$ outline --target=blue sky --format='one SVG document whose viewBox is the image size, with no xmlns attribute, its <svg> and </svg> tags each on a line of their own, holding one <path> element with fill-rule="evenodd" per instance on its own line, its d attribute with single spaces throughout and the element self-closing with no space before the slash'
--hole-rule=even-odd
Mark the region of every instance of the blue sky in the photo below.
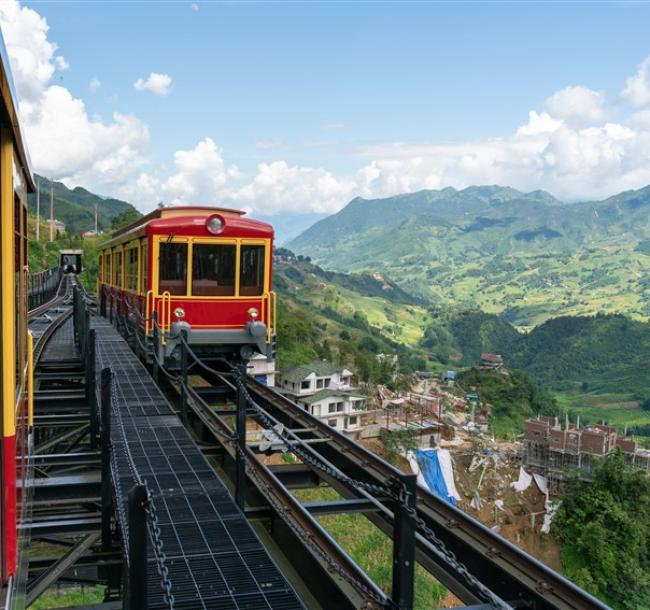
<svg viewBox="0 0 650 610">
<path fill-rule="evenodd" d="M 66 167 L 48 160 L 40 164 L 55 177 L 129 197 L 145 209 L 159 199 L 221 197 L 258 211 L 269 200 L 269 212 L 333 212 L 355 195 L 380 196 L 418 188 L 506 181 L 519 188 L 545 188 L 567 199 L 603 196 L 650 181 L 650 158 L 644 157 L 650 126 L 645 126 L 644 70 L 637 80 L 639 96 L 620 95 L 649 53 L 650 3 L 417 3 L 331 2 L 327 3 L 91 2 L 22 2 L 20 11 L 31 9 L 47 23 L 46 38 L 57 46 L 48 61 L 61 54 L 69 67 L 56 70 L 42 87 L 63 86 L 74 100 L 82 100 L 89 124 L 112 128 L 115 111 L 138 122 L 130 131 L 146 128 L 146 142 L 131 140 L 133 173 L 120 168 L 113 183 L 94 162 L 92 169 L 72 158 Z M 588 98 L 573 89 L 533 138 L 549 137 L 546 146 L 511 141 L 529 121 L 529 112 L 546 113 L 550 95 L 578 85 L 600 97 L 568 114 Z M 134 82 L 153 72 L 170 76 L 172 85 L 166 96 L 134 89 Z M 620 132 L 603 132 L 608 123 L 634 132 L 634 146 L 625 135 L 625 150 L 610 153 L 612 145 L 621 146 Z M 200 174 L 192 163 L 203 160 L 223 177 L 215 181 Z M 531 161 L 513 173 L 505 156 L 520 157 L 522 145 Z M 176 151 L 197 153 L 182 168 L 174 161 Z M 599 158 L 576 158 L 572 151 L 595 148 Z M 589 128 L 602 130 L 595 143 L 582 132 Z M 4 17 L 3 29 L 8 21 L 25 17 L 21 12 Z M 106 159 L 120 155 L 106 143 Z M 94 92 L 88 88 L 93 77 L 102 83 Z M 133 185 L 144 174 L 142 181 L 141 198 Z M 617 167 L 612 167 L 611 156 L 625 157 Z M 46 136 L 33 137 L 41 149 Z M 280 180 L 282 193 L 269 189 Z M 580 165 L 590 166 L 589 175 L 580 172 Z M 197 145 L 210 140 L 199 155 Z M 594 101 L 604 110 L 591 112 Z M 542 163 L 543 171 L 529 170 Z"/>
</svg>

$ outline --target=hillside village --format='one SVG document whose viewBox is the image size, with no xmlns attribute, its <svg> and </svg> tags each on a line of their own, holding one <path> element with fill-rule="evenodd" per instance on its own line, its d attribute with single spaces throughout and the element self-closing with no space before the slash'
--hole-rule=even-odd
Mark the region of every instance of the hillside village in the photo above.
<svg viewBox="0 0 650 610">
<path fill-rule="evenodd" d="M 399 391 L 391 390 L 385 385 L 361 381 L 353 369 L 324 359 L 316 360 L 263 373 L 258 362 L 248 371 L 266 384 L 273 385 L 303 409 L 329 426 L 390 460 L 405 471 L 417 473 L 420 484 L 471 514 L 554 567 L 560 567 L 559 549 L 549 537 L 552 520 L 559 506 L 563 482 L 579 472 L 584 480 L 592 476 L 599 460 L 620 451 L 628 465 L 650 474 L 650 452 L 615 427 L 597 423 L 585 424 L 556 416 L 538 415 L 526 418 L 514 440 L 498 440 L 491 425 L 493 410 L 498 406 L 484 399 L 476 387 L 462 384 L 465 373 L 452 370 L 436 373 L 418 372 L 411 376 L 409 387 Z M 508 380 L 512 374 L 501 355 L 485 352 L 471 370 L 476 374 Z M 379 360 L 387 358 L 385 354 L 376 354 Z M 396 358 L 393 363 L 395 374 L 398 366 Z"/>
</svg>

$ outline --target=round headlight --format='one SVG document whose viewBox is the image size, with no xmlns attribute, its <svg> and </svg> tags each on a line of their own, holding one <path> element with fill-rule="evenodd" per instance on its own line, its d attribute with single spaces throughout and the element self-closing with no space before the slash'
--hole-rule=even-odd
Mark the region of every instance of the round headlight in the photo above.
<svg viewBox="0 0 650 610">
<path fill-rule="evenodd" d="M 253 320 L 257 319 L 259 315 L 259 311 L 255 307 L 251 307 L 248 311 L 249 317 Z"/>
<path fill-rule="evenodd" d="M 209 232 L 213 234 L 218 234 L 223 228 L 224 224 L 222 219 L 218 216 L 213 216 L 208 219 L 206 223 L 206 227 Z"/>
<path fill-rule="evenodd" d="M 174 316 L 177 318 L 184 318 L 185 316 L 185 312 L 183 308 L 181 307 L 177 307 L 174 311 Z"/>
</svg>

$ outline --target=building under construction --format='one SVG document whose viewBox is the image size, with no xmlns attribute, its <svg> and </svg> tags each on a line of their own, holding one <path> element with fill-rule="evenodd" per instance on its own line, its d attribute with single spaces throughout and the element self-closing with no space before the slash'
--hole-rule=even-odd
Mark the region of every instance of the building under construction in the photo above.
<svg viewBox="0 0 650 610">
<path fill-rule="evenodd" d="M 619 435 L 615 427 L 602 424 L 590 425 L 580 427 L 579 422 L 573 423 L 566 419 L 563 426 L 558 418 L 540 416 L 526 421 L 524 429 L 524 462 L 528 468 L 548 478 L 550 489 L 556 489 L 566 477 L 578 471 L 583 476 L 587 477 L 592 474 L 599 459 L 618 450 L 622 452 L 627 464 L 650 474 L 650 451 L 638 448 L 636 441 Z"/>
</svg>

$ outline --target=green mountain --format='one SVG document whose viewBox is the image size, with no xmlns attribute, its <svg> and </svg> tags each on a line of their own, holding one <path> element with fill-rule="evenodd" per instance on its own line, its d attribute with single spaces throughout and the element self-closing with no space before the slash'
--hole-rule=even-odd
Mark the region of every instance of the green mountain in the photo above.
<svg viewBox="0 0 650 610">
<path fill-rule="evenodd" d="M 482 186 L 458 190 L 450 188 L 372 200 L 356 198 L 338 213 L 318 222 L 287 245 L 295 252 L 309 256 L 318 264 L 337 271 L 377 271 L 396 281 L 403 289 L 434 304 L 468 308 L 479 307 L 485 311 L 499 313 L 518 325 L 531 326 L 559 314 L 591 314 L 601 311 L 626 313 L 635 317 L 647 317 L 650 313 L 650 231 L 650 188 L 626 192 L 602 201 L 565 204 L 543 191 L 523 193 L 509 187 Z"/>
<path fill-rule="evenodd" d="M 98 227 L 100 231 L 106 231 L 110 229 L 113 218 L 126 213 L 139 216 L 140 214 L 131 204 L 114 198 L 103 198 L 88 191 L 80 186 L 70 190 L 63 183 L 50 181 L 46 178 L 36 175 L 35 177 L 40 186 L 40 215 L 43 220 L 49 219 L 50 211 L 50 193 L 52 187 L 54 196 L 54 217 L 65 223 L 67 232 L 74 234 L 82 233 L 94 229 L 95 215 L 95 206 L 97 206 L 98 214 Z M 37 194 L 29 194 L 28 199 L 28 209 L 32 214 L 36 214 L 37 204 Z"/>
</svg>

